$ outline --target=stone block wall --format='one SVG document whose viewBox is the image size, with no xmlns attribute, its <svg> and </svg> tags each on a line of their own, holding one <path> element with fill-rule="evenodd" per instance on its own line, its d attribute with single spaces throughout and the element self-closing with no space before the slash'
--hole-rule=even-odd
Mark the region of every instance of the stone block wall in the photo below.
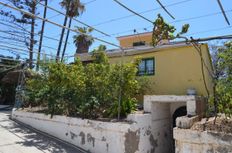
<svg viewBox="0 0 232 153">
<path fill-rule="evenodd" d="M 174 131 L 174 136 L 176 147 L 175 151 L 177 152 L 175 153 L 232 153 L 232 136 L 231 134 L 219 133 L 215 132 L 199 131 L 189 129 L 185 129 L 175 128 Z"/>
</svg>

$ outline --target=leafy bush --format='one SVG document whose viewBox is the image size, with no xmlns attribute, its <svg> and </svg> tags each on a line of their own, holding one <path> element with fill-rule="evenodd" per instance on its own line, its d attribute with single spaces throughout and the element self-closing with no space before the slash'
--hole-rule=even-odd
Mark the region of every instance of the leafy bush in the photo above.
<svg viewBox="0 0 232 153">
<path fill-rule="evenodd" d="M 224 113 L 228 116 L 232 116 L 232 42 L 227 42 L 229 43 L 225 43 L 225 46 L 217 50 L 215 55 L 214 56 L 213 61 L 215 70 L 214 87 L 214 97 L 211 98 L 211 102 L 213 102 L 214 108 L 216 113 L 221 112 L 219 113 Z"/>
<path fill-rule="evenodd" d="M 50 63 L 38 77 L 28 80 L 27 81 L 26 94 L 28 98 L 25 103 L 25 106 L 42 106 L 47 106 L 49 115 L 58 114 L 73 116 L 77 116 L 85 118 L 114 117 L 117 116 L 119 111 L 121 117 L 125 117 L 129 113 L 135 110 L 136 102 L 135 96 L 140 91 L 142 87 L 146 87 L 148 85 L 142 85 L 138 81 L 136 76 L 137 70 L 137 63 L 119 64 L 110 64 L 104 51 L 95 50 L 93 53 L 93 62 L 84 66 L 78 59 L 72 65 L 66 65 L 63 63 Z"/>
</svg>

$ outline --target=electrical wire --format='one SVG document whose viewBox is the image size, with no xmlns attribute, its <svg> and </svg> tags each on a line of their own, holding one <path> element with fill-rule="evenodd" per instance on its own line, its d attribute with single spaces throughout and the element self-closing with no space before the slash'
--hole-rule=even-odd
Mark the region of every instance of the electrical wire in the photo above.
<svg viewBox="0 0 232 153">
<path fill-rule="evenodd" d="M 232 26 L 226 26 L 228 27 L 217 28 L 203 31 L 196 32 L 184 35 L 187 36 L 192 36 L 197 34 L 201 34 L 209 32 L 213 32 L 217 31 L 226 30 L 232 28 Z"/>
<path fill-rule="evenodd" d="M 27 50 L 19 48 L 11 47 L 5 45 L 1 45 L 0 43 L 0 47 L 4 47 L 8 49 L 13 49 L 15 53 L 16 52 L 23 52 L 29 54 L 30 53 L 34 53 L 38 54 L 38 52 Z M 54 57 L 55 56 L 48 54 L 44 53 L 40 53 L 48 56 Z"/>
<path fill-rule="evenodd" d="M 123 4 L 117 0 L 112 0 L 114 1 L 121 6 L 130 12 L 145 20 L 152 24 L 153 24 L 153 20 L 152 22 L 151 20 L 146 18 L 140 14 L 127 7 L 127 6 Z"/>
<path fill-rule="evenodd" d="M 167 14 L 173 19 L 175 19 L 175 18 L 166 8 L 159 0 L 156 0 L 158 3 Z"/>
<path fill-rule="evenodd" d="M 15 33 L 11 33 L 6 31 L 0 30 L 0 32 L 12 35 L 18 37 L 19 37 L 30 40 L 31 42 L 32 39 L 24 37 L 24 36 L 13 34 Z M 49 46 L 43 45 L 41 46 L 44 48 L 48 48 L 56 51 L 57 49 Z M 35 44 L 35 46 L 40 46 L 37 44 Z M 38 40 L 38 42 L 39 42 L 39 41 Z"/>
<path fill-rule="evenodd" d="M 89 1 L 84 3 L 84 5 L 88 5 L 96 1 L 97 0 L 91 0 Z"/>
<path fill-rule="evenodd" d="M 12 54 L 17 53 L 21 55 L 29 55 L 26 53 L 16 51 L 12 51 L 12 49 L 8 48 L 6 48 L 0 47 L 1 51 L 6 51 L 12 53 Z"/>
<path fill-rule="evenodd" d="M 107 34 L 106 33 L 99 30 L 95 28 L 94 27 L 87 24 L 79 20 L 78 20 L 75 18 L 68 16 L 64 13 L 60 11 L 49 6 L 47 6 L 39 2 L 38 4 L 42 5 L 43 6 L 48 8 L 49 9 L 61 14 L 68 17 L 77 22 L 90 28 L 93 29 L 98 32 L 106 36 L 110 36 L 109 37 L 111 36 Z"/>
<path fill-rule="evenodd" d="M 221 0 L 217 0 L 219 6 L 226 21 L 229 26 L 230 24 L 230 23 L 227 17 L 223 7 L 220 1 Z"/>
<path fill-rule="evenodd" d="M 0 21 L 0 24 L 4 25 L 8 27 L 10 27 L 15 29 L 24 30 L 18 27 L 14 26 L 13 26 L 9 24 L 4 23 Z M 44 35 L 43 37 L 47 39 L 55 41 L 59 41 L 59 39 L 55 39 L 55 38 Z M 31 32 L 25 29 L 24 31 L 28 33 L 28 35 L 31 34 Z M 37 33 L 33 33 L 35 35 L 41 36 L 40 35 L 42 34 Z M 68 44 L 70 44 L 69 41 Z M 63 42 L 64 44 L 64 41 Z"/>
<path fill-rule="evenodd" d="M 88 35 L 84 33 L 80 32 L 77 30 L 66 27 L 54 22 L 47 19 L 45 19 L 43 18 L 28 12 L 17 8 L 6 4 L 2 2 L 0 2 L 1 5 L 4 5 L 10 8 L 20 12 L 28 15 L 32 17 L 37 18 L 41 20 L 44 20 L 49 23 L 59 27 L 62 28 L 64 28 L 76 33 L 84 35 L 88 37 L 99 41 L 110 45 L 113 46 L 121 48 L 119 45 L 103 40 L 99 38 Z"/>
<path fill-rule="evenodd" d="M 193 17 L 182 19 L 176 20 L 172 22 L 169 23 L 178 23 L 180 22 L 193 20 L 207 17 L 212 16 L 218 15 L 223 13 L 221 12 L 213 12 L 215 13 L 211 13 L 203 15 Z M 134 30 L 135 29 L 130 29 L 128 30 L 127 30 L 115 33 L 112 33 L 109 35 L 114 36 L 130 32 L 133 32 Z M 150 26 L 146 27 L 136 28 L 137 31 L 140 30 L 148 29 L 153 27 L 154 26 Z M 224 11 L 228 13 L 232 12 L 232 10 L 226 10 L 228 11 Z M 99 36 L 97 37 L 103 38 L 106 36 Z"/>
<path fill-rule="evenodd" d="M 131 14 L 131 15 L 124 16 L 108 20 L 97 23 L 91 26 L 98 26 L 109 23 L 125 19 L 135 16 L 136 16 L 135 14 Z M 165 6 L 165 7 L 169 7 L 177 5 L 188 2 L 192 1 L 194 0 L 184 0 L 182 1 L 173 3 L 166 5 Z M 151 9 L 147 10 L 137 13 L 141 15 L 147 13 L 152 12 L 157 10 L 162 9 L 162 7 L 158 7 L 154 9 Z"/>
</svg>

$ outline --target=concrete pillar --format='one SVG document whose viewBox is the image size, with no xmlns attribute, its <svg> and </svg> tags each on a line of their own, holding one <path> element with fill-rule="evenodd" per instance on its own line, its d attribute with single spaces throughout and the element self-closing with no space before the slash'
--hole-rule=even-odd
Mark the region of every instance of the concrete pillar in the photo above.
<svg viewBox="0 0 232 153">
<path fill-rule="evenodd" d="M 144 96 L 144 103 L 143 108 L 144 106 L 144 112 L 151 113 L 152 111 L 152 104 L 151 97 L 149 96 Z"/>
<path fill-rule="evenodd" d="M 191 115 L 192 116 L 196 115 L 196 100 L 190 100 L 192 101 L 187 101 L 187 115 Z"/>
</svg>

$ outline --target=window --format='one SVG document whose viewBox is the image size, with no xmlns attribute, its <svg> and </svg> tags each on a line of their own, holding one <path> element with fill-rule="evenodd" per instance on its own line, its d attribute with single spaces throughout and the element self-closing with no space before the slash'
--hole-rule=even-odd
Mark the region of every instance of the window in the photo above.
<svg viewBox="0 0 232 153">
<path fill-rule="evenodd" d="M 145 58 L 147 59 L 142 59 L 141 62 L 138 67 L 138 75 L 154 75 L 155 73 L 155 62 L 154 58 Z"/>
<path fill-rule="evenodd" d="M 145 45 L 145 41 L 142 41 L 138 42 L 134 42 L 133 44 L 134 48 L 136 46 L 144 46 Z"/>
</svg>

